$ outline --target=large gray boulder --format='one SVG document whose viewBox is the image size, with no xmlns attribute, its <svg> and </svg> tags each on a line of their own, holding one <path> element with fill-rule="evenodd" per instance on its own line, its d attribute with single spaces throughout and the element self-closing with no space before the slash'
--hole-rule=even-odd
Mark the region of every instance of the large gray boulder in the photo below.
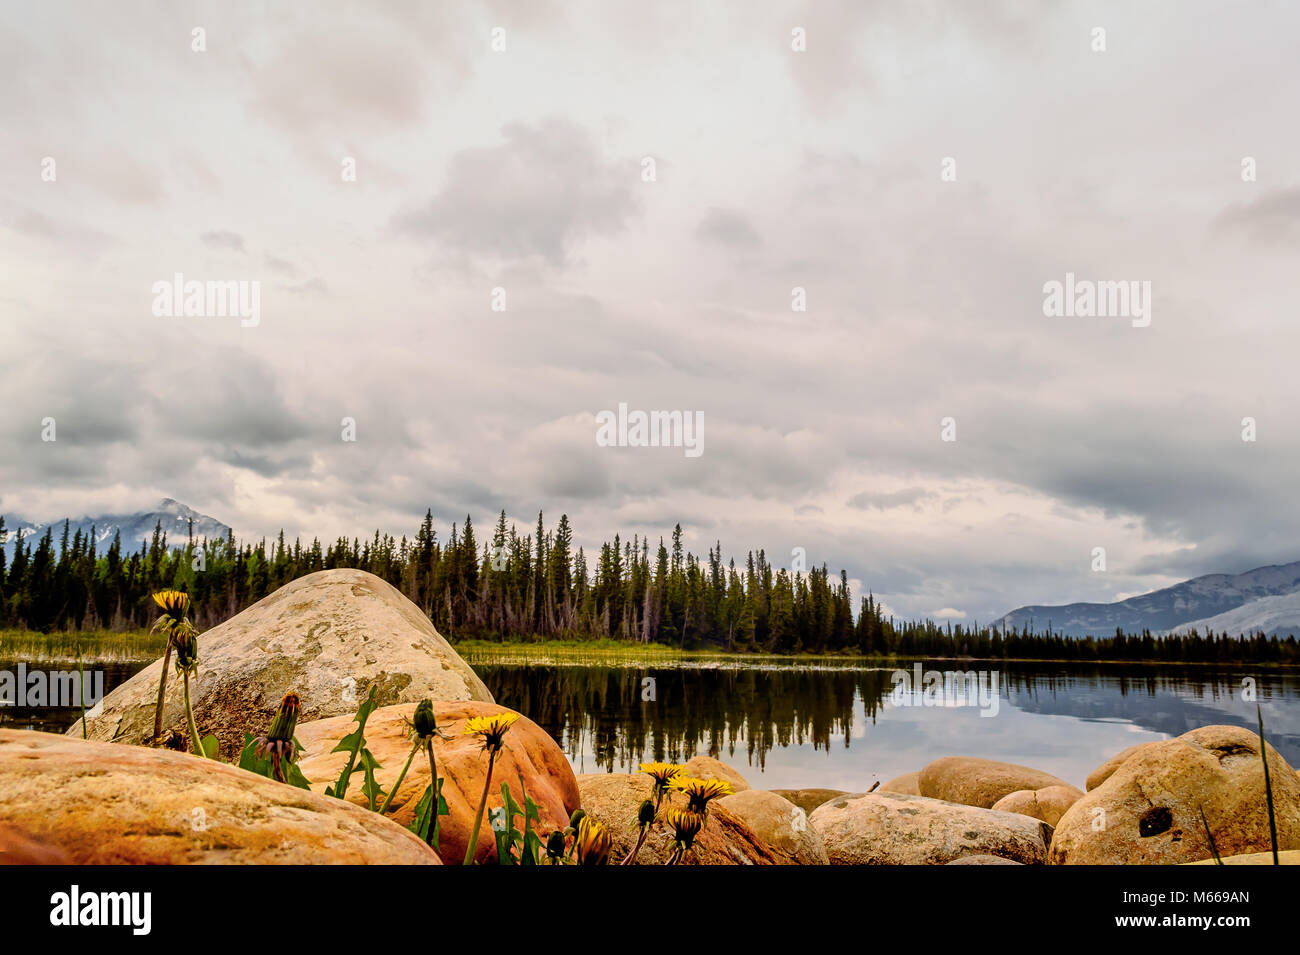
<svg viewBox="0 0 1300 955">
<path fill-rule="evenodd" d="M 238 757 L 246 730 L 256 735 L 264 731 L 285 692 L 299 694 L 302 721 L 353 714 L 374 685 L 380 706 L 421 700 L 494 702 L 487 688 L 414 604 L 384 580 L 361 570 L 339 569 L 315 573 L 289 583 L 236 616 L 199 636 L 199 677 L 190 686 L 199 734 L 217 734 L 224 759 Z M 161 658 L 109 693 L 87 719 L 87 737 L 92 740 L 146 743 L 152 737 L 158 685 L 163 662 Z M 180 677 L 170 665 L 162 728 L 187 736 Z M 80 720 L 67 733 L 81 736 Z"/>
<path fill-rule="evenodd" d="M 974 807 L 909 794 L 876 792 L 831 800 L 816 809 L 808 819 L 821 836 L 831 865 L 943 865 L 966 856 L 991 855 L 1027 864 L 1044 864 L 1052 827 L 1023 815 Z"/>
</svg>

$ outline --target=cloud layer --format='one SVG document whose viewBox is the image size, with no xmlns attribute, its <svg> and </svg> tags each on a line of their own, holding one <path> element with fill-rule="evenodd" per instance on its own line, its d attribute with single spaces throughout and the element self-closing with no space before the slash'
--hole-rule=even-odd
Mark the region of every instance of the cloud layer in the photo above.
<svg viewBox="0 0 1300 955">
<path fill-rule="evenodd" d="M 1293 38 L 1300 14 L 1276 6 L 1241 14 L 1202 2 L 1161 9 L 1063 2 L 1026 16 L 1017 5 L 780 3 L 631 7 L 559 2 L 446 10 L 397 3 L 304 14 L 256 4 L 72 5 L 0 12 L 0 124 L 0 253 L 9 267 L 0 290 L 0 511 L 40 519 L 137 506 L 170 495 L 254 535 L 411 533 L 428 506 L 443 523 L 506 511 L 523 526 L 568 512 L 580 543 L 682 527 L 697 552 L 719 538 L 730 555 L 761 546 L 781 566 L 796 547 L 876 593 L 895 613 L 985 621 L 1020 604 L 1114 599 L 1190 576 L 1300 558 L 1300 518 L 1288 477 L 1297 471 L 1294 268 L 1300 221 Z M 623 403 L 635 409 L 705 412 L 705 454 L 689 459 L 677 448 L 598 448 L 595 415 Z M 1151 281 L 1153 323 L 1043 316 L 1043 284 L 1070 274 L 1097 281 Z M 260 281 L 262 320 L 154 317 L 149 287 L 180 272 L 197 280 Z M 57 419 L 57 442 L 41 441 L 44 418 Z M 1255 419 L 1258 440 L 1242 442 L 1243 418 Z M 1092 549 L 1101 546 L 1109 569 L 1092 572 Z M 356 420 L 357 441 L 341 441 L 344 418 Z M 1106 29 L 1106 52 L 1092 50 L 1095 27 Z M 805 29 L 806 51 L 791 50 L 793 29 Z"/>
</svg>

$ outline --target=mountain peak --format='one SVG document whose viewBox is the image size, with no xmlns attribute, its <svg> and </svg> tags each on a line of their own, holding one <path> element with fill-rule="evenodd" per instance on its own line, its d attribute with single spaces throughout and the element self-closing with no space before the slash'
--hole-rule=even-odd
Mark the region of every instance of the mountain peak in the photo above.
<svg viewBox="0 0 1300 955">
<path fill-rule="evenodd" d="M 94 531 L 94 542 L 98 548 L 106 548 L 119 533 L 123 549 L 128 552 L 137 550 L 151 541 L 155 528 L 160 525 L 170 546 L 180 546 L 188 542 L 191 530 L 196 540 L 223 538 L 231 532 L 229 526 L 171 498 L 164 498 L 152 508 L 127 514 L 86 515 L 80 518 L 62 518 L 46 522 L 34 522 L 22 519 L 15 515 L 6 515 L 7 534 L 2 546 L 11 556 L 17 540 L 17 531 L 21 530 L 24 540 L 32 542 L 48 528 L 53 528 L 57 538 L 66 520 L 71 536 L 79 530 L 87 537 Z"/>
<path fill-rule="evenodd" d="M 1051 622 L 1052 629 L 1070 636 L 1110 636 L 1118 629 L 1131 634 L 1148 630 L 1159 633 L 1196 626 L 1202 630 L 1212 625 L 1218 630 L 1241 625 L 1245 633 L 1256 615 L 1244 609 L 1261 600 L 1300 592 L 1300 561 L 1285 564 L 1261 566 L 1240 574 L 1208 574 L 1165 588 L 1111 603 L 1077 603 L 1065 605 L 1021 607 L 994 621 L 993 626 L 1014 629 L 1029 626 L 1039 630 Z M 1292 603 L 1275 601 L 1276 606 L 1261 603 L 1258 610 L 1271 610 L 1267 618 L 1277 629 L 1289 632 L 1300 628 L 1291 623 L 1289 631 L 1277 623 L 1277 610 L 1292 608 Z"/>
</svg>

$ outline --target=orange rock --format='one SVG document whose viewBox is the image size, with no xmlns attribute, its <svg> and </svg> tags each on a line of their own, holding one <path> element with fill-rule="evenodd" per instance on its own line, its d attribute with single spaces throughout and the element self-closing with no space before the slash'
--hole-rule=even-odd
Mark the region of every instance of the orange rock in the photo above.
<svg viewBox="0 0 1300 955">
<path fill-rule="evenodd" d="M 1020 790 L 1003 797 L 992 806 L 992 810 L 1018 813 L 1043 821 L 1054 827 L 1073 803 L 1084 797 L 1084 793 L 1071 785 L 1045 787 L 1038 790 Z"/>
<path fill-rule="evenodd" d="M 333 798 L 311 793 L 219 762 L 172 751 L 84 740 L 37 732 L 0 730 L 0 817 L 24 832 L 30 841 L 60 850 L 71 864 L 439 864 L 438 857 L 415 836 L 380 816 Z"/>
<path fill-rule="evenodd" d="M 0 865 L 68 865 L 71 861 L 64 851 L 43 841 L 34 839 L 28 834 L 15 826 L 5 823 L 0 823 Z"/>
<path fill-rule="evenodd" d="M 496 859 L 495 839 L 489 822 L 489 811 L 502 805 L 501 784 L 508 784 L 513 798 L 523 807 L 520 775 L 528 796 L 540 807 L 540 825 L 535 827 L 543 841 L 552 830 L 564 828 L 580 801 L 576 779 L 568 761 L 558 744 L 534 722 L 522 716 L 505 734 L 505 747 L 497 756 L 475 856 L 480 863 Z M 489 765 L 479 737 L 462 735 L 466 719 L 511 711 L 492 703 L 461 701 L 433 703 L 437 724 L 452 740 L 434 739 L 435 760 L 449 812 L 440 821 L 439 854 L 448 865 L 462 862 Z M 416 703 L 405 703 L 376 709 L 370 716 L 365 729 L 366 744 L 381 766 L 376 778 L 386 793 L 394 783 L 411 749 L 407 721 L 413 718 Z M 299 724 L 296 734 L 306 753 L 298 764 L 317 792 L 334 783 L 346 762 L 346 753 L 330 753 L 336 744 L 356 727 L 352 717 L 336 717 Z M 404 828 L 413 821 L 415 806 L 430 781 L 427 755 L 418 752 L 389 807 L 388 817 Z M 365 805 L 362 773 L 355 769 L 346 795 L 349 801 Z"/>
<path fill-rule="evenodd" d="M 975 807 L 988 809 L 1005 796 L 1021 790 L 1036 790 L 1056 786 L 1070 786 L 1067 782 L 1046 772 L 1020 765 L 972 757 L 943 757 L 928 764 L 920 771 L 917 781 L 918 791 L 921 796 Z"/>
<path fill-rule="evenodd" d="M 1271 834 L 1259 737 L 1254 731 L 1231 725 L 1212 725 L 1196 728 L 1174 739 L 1147 743 L 1136 749 L 1099 785 L 1073 804 L 1058 822 L 1051 842 L 1050 861 L 1055 864 L 1178 864 L 1212 857 L 1211 838 L 1221 857 L 1271 851 Z M 1266 751 L 1279 849 L 1300 849 L 1300 778 L 1270 743 Z"/>
<path fill-rule="evenodd" d="M 736 793 L 751 789 L 750 785 L 747 781 L 737 770 L 715 758 L 707 755 L 697 755 L 685 763 L 685 775 L 700 778 L 714 778 L 724 780 L 731 784 Z"/>
<path fill-rule="evenodd" d="M 608 829 L 612 838 L 611 863 L 621 862 L 636 841 L 637 830 L 636 819 L 640 803 L 651 796 L 652 782 L 646 774 L 582 774 L 578 779 L 584 810 Z M 693 849 L 685 863 L 692 865 L 775 865 L 781 863 L 772 850 L 747 823 L 714 800 L 710 805 L 706 825 L 694 841 Z M 662 820 L 669 807 L 685 807 L 685 798 L 678 794 L 668 796 L 660 810 L 660 821 L 656 822 L 636 858 L 636 864 L 662 864 L 669 858 L 672 838 Z"/>
<path fill-rule="evenodd" d="M 880 787 L 879 792 L 891 792 L 912 795 L 921 795 L 919 784 L 920 771 L 903 774 L 888 781 Z"/>
</svg>

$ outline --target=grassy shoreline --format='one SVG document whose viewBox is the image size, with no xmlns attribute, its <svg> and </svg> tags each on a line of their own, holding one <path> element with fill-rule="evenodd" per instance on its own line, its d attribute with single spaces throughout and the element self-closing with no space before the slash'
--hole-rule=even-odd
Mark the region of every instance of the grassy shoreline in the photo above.
<svg viewBox="0 0 1300 955">
<path fill-rule="evenodd" d="M 703 650 L 686 650 L 660 645 L 633 644 L 609 639 L 591 642 L 558 640 L 541 640 L 533 642 L 471 639 L 452 643 L 456 650 L 469 661 L 510 663 L 541 662 L 538 657 L 551 657 L 566 662 L 571 658 L 608 656 L 613 662 L 624 660 L 732 660 L 756 662 L 787 661 L 815 664 L 828 662 L 872 664 L 890 666 L 920 662 L 949 663 L 959 665 L 986 663 L 1001 664 L 1054 664 L 1084 666 L 1157 666 L 1175 668 L 1244 668 L 1300 671 L 1300 666 L 1276 663 L 1169 661 L 1139 658 L 1104 660 L 1082 660 L 1066 658 L 1042 658 L 908 655 L 866 655 L 844 652 L 805 653 L 791 654 L 728 651 L 720 648 Z"/>
<path fill-rule="evenodd" d="M 920 656 L 866 656 L 846 652 L 786 654 L 725 651 L 721 649 L 683 649 L 661 645 L 634 644 L 610 639 L 591 641 L 558 640 L 500 641 L 470 639 L 451 642 L 456 650 L 470 662 L 510 664 L 519 663 L 582 663 L 665 662 L 720 659 L 761 663 L 775 661 L 801 662 L 813 665 L 820 663 L 861 663 L 885 666 L 924 661 L 964 665 L 977 663 L 1184 667 L 1189 668 L 1234 668 L 1300 670 L 1295 665 L 1223 661 L 1195 662 L 1140 659 L 1097 660 Z M 163 654 L 165 637 L 143 630 L 120 633 L 105 631 L 72 631 L 43 634 L 36 631 L 0 630 L 0 660 L 19 660 L 30 663 L 75 662 L 79 653 L 83 662 L 139 663 L 152 661 Z"/>
<path fill-rule="evenodd" d="M 86 663 L 127 663 L 150 662 L 163 654 L 166 642 L 165 635 L 142 630 L 119 633 L 108 631 L 69 631 L 46 633 L 16 630 L 0 630 L 0 659 L 37 663 L 74 662 L 79 658 Z"/>
</svg>

